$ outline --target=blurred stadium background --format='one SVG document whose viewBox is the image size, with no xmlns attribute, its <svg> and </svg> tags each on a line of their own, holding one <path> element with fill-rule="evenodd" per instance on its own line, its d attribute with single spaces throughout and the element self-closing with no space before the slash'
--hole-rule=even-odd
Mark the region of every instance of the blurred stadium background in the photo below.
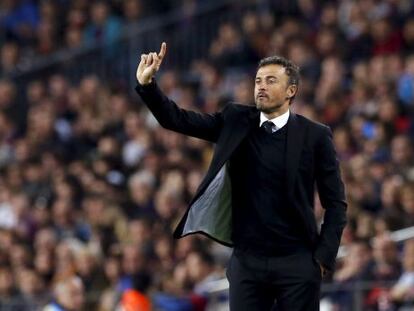
<svg viewBox="0 0 414 311">
<path fill-rule="evenodd" d="M 299 94 L 292 107 L 294 111 L 331 126 L 346 186 L 349 222 L 344 233 L 336 270 L 323 284 L 321 311 L 364 310 L 381 311 L 414 310 L 414 85 L 414 2 L 410 0 L 248 0 L 244 1 L 172 0 L 1 0 L 0 5 L 0 311 L 57 310 L 56 302 L 65 305 L 67 310 L 178 310 L 228 310 L 227 283 L 224 272 L 231 250 L 196 235 L 174 242 L 171 232 L 204 174 L 213 148 L 211 144 L 162 130 L 134 93 L 136 66 L 141 53 L 159 49 L 160 42 L 167 41 L 169 50 L 158 80 L 164 92 L 185 108 L 208 112 L 219 111 L 229 100 L 251 105 L 255 70 L 258 59 L 271 54 L 287 56 L 301 67 L 302 80 Z M 323 210 L 316 199 L 315 212 L 317 222 L 321 222 Z"/>
</svg>

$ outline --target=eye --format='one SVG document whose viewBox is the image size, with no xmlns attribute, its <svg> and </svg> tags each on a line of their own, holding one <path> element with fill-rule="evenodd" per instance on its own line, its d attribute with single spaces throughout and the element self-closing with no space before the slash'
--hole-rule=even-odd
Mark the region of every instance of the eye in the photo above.
<svg viewBox="0 0 414 311">
<path fill-rule="evenodd" d="M 269 78 L 268 81 L 268 83 L 273 84 L 277 82 L 278 81 L 274 78 Z"/>
</svg>

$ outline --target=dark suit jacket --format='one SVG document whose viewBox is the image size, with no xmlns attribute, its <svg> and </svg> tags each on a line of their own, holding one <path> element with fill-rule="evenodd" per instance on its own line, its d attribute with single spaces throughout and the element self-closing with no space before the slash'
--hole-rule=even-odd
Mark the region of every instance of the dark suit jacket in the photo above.
<svg viewBox="0 0 414 311">
<path fill-rule="evenodd" d="M 206 114 L 181 109 L 164 95 L 153 81 L 150 85 L 136 87 L 136 91 L 161 125 L 165 128 L 184 134 L 216 143 L 215 150 L 209 169 L 196 194 L 174 232 L 174 237 L 179 238 L 189 234 L 202 233 L 227 246 L 232 246 L 231 235 L 232 226 L 231 185 L 226 164 L 239 144 L 257 120 L 259 112 L 255 107 L 228 103 L 221 112 Z M 298 225 L 305 227 L 309 244 L 314 251 L 314 257 L 328 269 L 333 270 L 336 257 L 343 229 L 346 223 L 346 203 L 343 184 L 340 175 L 339 165 L 333 143 L 331 130 L 327 126 L 312 121 L 300 115 L 291 113 L 287 124 L 288 128 L 286 159 L 288 199 L 289 203 L 298 213 Z M 314 191 L 316 181 L 321 203 L 325 211 L 324 221 L 319 234 L 314 214 Z"/>
</svg>

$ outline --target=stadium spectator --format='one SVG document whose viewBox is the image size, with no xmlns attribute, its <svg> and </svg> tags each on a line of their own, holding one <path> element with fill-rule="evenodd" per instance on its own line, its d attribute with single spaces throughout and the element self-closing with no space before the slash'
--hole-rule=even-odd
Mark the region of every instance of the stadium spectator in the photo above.
<svg viewBox="0 0 414 311">
<path fill-rule="evenodd" d="M 193 293 L 199 296 L 204 299 L 205 304 L 208 300 L 209 296 L 209 292 L 214 286 L 214 282 L 219 280 L 222 278 L 222 274 L 215 266 L 214 258 L 209 253 L 201 251 L 193 251 L 187 256 L 186 261 L 187 268 L 189 281 L 192 283 Z"/>
<path fill-rule="evenodd" d="M 414 240 L 409 240 L 404 244 L 403 267 L 404 270 L 398 281 L 391 290 L 390 295 L 392 301 L 397 304 L 407 306 L 412 306 L 413 297 L 413 293 L 412 289 L 414 284 L 413 272 L 414 272 Z"/>
<path fill-rule="evenodd" d="M 84 305 L 84 289 L 83 285 L 81 281 L 78 277 L 69 277 L 57 282 L 54 288 L 54 293 L 55 301 L 48 305 L 42 310 L 47 311 L 70 311 L 81 310 Z"/>
</svg>

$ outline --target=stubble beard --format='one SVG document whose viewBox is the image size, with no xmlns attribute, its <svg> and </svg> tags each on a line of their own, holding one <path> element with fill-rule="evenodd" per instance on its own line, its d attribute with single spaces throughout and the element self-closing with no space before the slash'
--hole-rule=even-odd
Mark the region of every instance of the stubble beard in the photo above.
<svg viewBox="0 0 414 311">
<path fill-rule="evenodd" d="M 266 106 L 266 103 L 260 102 L 260 99 L 257 99 L 255 103 L 258 110 L 264 113 L 269 114 L 279 110 L 283 105 L 285 103 L 269 103 L 269 106 Z"/>
</svg>

